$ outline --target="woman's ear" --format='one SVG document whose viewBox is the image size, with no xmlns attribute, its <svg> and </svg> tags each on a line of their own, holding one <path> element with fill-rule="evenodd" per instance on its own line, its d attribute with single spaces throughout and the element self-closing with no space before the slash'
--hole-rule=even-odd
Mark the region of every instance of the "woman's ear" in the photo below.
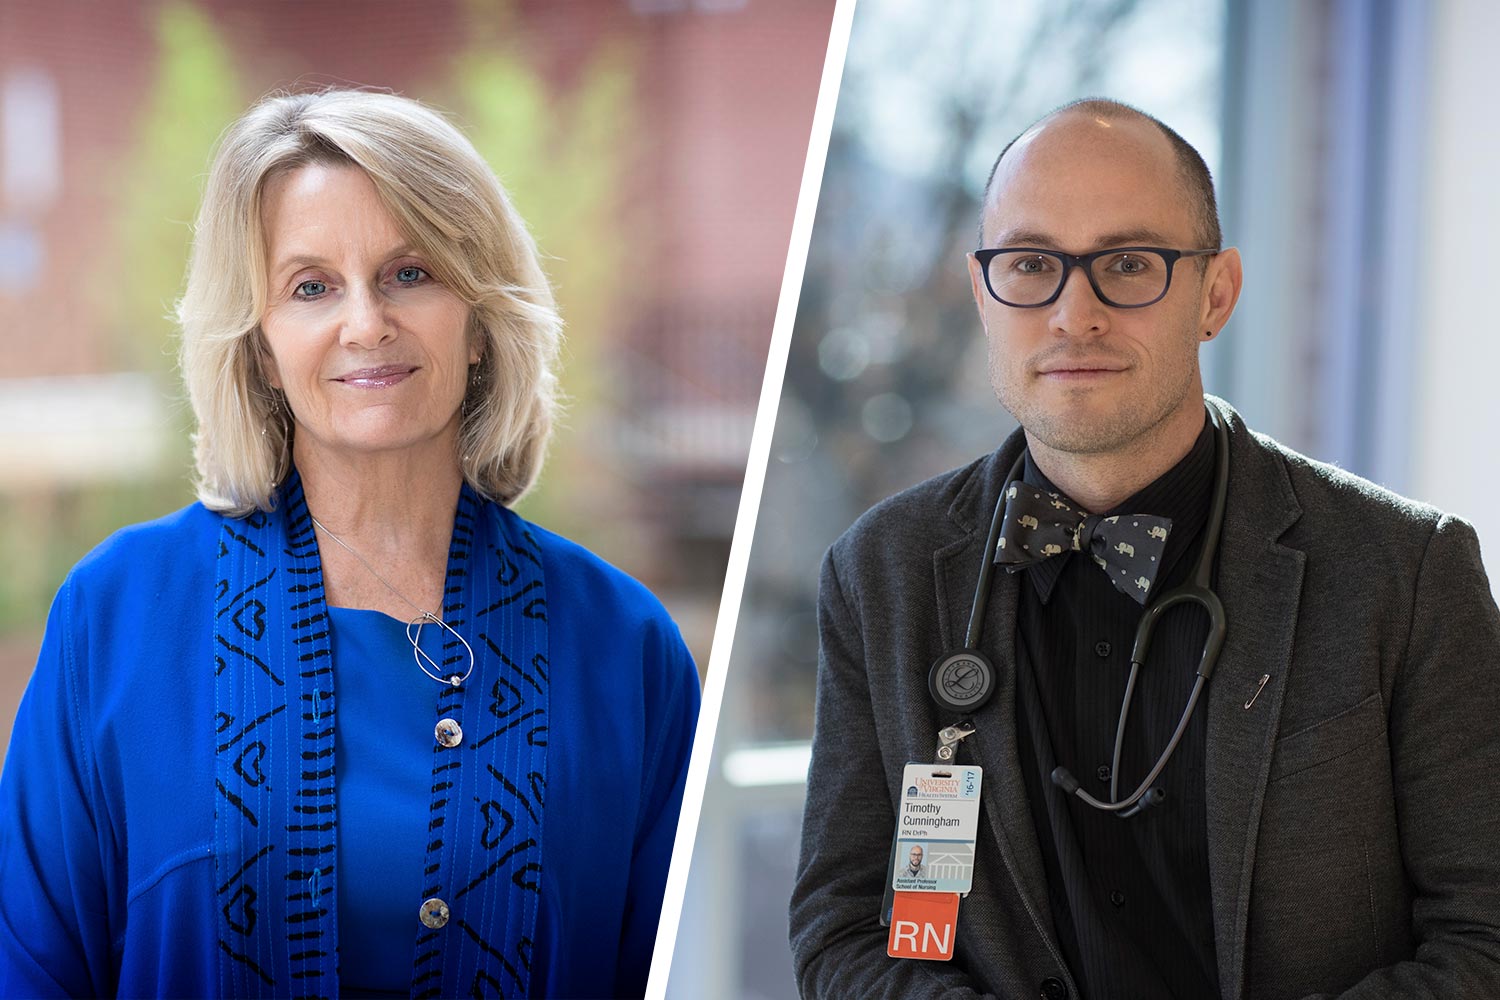
<svg viewBox="0 0 1500 1000">
<path fill-rule="evenodd" d="M 251 343 L 250 347 L 253 371 L 268 388 L 280 390 L 284 388 L 279 373 L 279 369 L 262 331 L 258 325 L 250 334 Z"/>
</svg>

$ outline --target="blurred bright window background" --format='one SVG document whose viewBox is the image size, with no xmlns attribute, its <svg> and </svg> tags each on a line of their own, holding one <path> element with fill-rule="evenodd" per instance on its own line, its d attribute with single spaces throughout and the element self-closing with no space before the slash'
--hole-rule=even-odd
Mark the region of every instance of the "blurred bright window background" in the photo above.
<svg viewBox="0 0 1500 1000">
<path fill-rule="evenodd" d="M 669 997 L 795 997 L 785 920 L 797 859 L 817 660 L 816 585 L 825 548 L 878 499 L 992 450 L 1015 425 L 994 399 L 962 254 L 975 246 L 979 194 L 996 153 L 1026 124 L 1068 99 L 1101 94 L 1131 103 L 1164 120 L 1200 150 L 1216 176 L 1226 244 L 1242 249 L 1247 283 L 1234 321 L 1203 353 L 1207 387 L 1236 404 L 1251 425 L 1300 450 L 1472 519 L 1492 548 L 1500 544 L 1500 471 L 1492 456 L 1500 406 L 1491 383 L 1500 348 L 1461 317 L 1488 313 L 1482 264 L 1500 209 L 1486 186 L 1500 170 L 1500 138 L 1484 103 L 1486 44 L 1500 29 L 1494 4 L 1316 0 L 1084 0 L 995 4 L 977 0 L 933 6 L 904 0 L 860 0 L 854 24 L 688 889 L 674 957 Z"/>
<path fill-rule="evenodd" d="M 176 373 L 172 303 L 181 292 L 191 225 L 214 140 L 254 99 L 275 89 L 360 84 L 394 89 L 448 112 L 493 166 L 538 240 L 567 325 L 562 386 L 570 404 L 539 486 L 519 507 L 525 515 L 582 543 L 645 582 L 663 599 L 706 668 L 834 1 L 437 0 L 422 4 L 176 0 L 111 5 L 82 0 L 5 0 L 0 7 L 0 519 L 0 753 L 37 648 L 49 603 L 67 569 L 111 531 L 191 503 L 190 417 Z"/>
</svg>

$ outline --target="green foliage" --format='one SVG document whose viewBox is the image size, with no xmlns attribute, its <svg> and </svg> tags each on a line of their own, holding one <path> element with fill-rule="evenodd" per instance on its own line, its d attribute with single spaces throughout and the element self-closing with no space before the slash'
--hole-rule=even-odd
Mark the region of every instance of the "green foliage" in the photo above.
<svg viewBox="0 0 1500 1000">
<path fill-rule="evenodd" d="M 459 123 L 502 182 L 537 239 L 566 324 L 563 383 L 570 406 L 563 433 L 603 419 L 613 403 L 605 369 L 603 335 L 624 311 L 630 234 L 620 231 L 620 183 L 634 161 L 636 51 L 628 42 L 609 42 L 577 73 L 567 93 L 560 93 L 515 41 L 508 10 L 498 3 L 473 3 L 469 48 L 454 57 L 450 79 L 432 88 L 457 115 Z M 570 523 L 567 506 L 553 497 L 593 480 L 592 467 L 600 458 L 575 441 L 557 448 L 538 489 L 525 500 L 526 514 L 566 533 L 589 536 L 589 525 Z"/>
<path fill-rule="evenodd" d="M 168 314 L 181 289 L 194 218 L 212 148 L 220 132 L 243 110 L 244 100 L 229 47 L 207 14 L 192 4 L 178 0 L 156 8 L 154 31 L 159 48 L 154 77 L 133 132 L 132 144 L 119 171 L 122 178 L 114 253 L 110 255 L 93 287 L 98 290 L 97 313 L 103 328 L 119 331 L 114 362 L 123 369 L 170 370 L 174 330 Z"/>
</svg>

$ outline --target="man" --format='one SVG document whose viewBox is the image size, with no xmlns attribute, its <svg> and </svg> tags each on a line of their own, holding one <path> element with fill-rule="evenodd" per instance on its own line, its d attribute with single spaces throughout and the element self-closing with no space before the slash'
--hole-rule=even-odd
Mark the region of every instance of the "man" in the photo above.
<svg viewBox="0 0 1500 1000">
<path fill-rule="evenodd" d="M 914 845 L 910 850 L 908 858 L 908 864 L 906 868 L 901 874 L 910 878 L 925 878 L 927 874 L 924 864 L 924 849 L 919 845 Z"/>
<path fill-rule="evenodd" d="M 968 260 L 996 395 L 1023 427 L 991 455 L 890 498 L 866 513 L 828 552 L 820 589 L 820 685 L 801 863 L 791 909 L 794 958 L 803 996 L 1123 998 L 1500 997 L 1500 622 L 1469 525 L 1254 436 L 1228 404 L 1204 398 L 1197 349 L 1229 320 L 1242 286 L 1240 255 L 1221 246 L 1211 180 L 1199 155 L 1163 124 L 1116 102 L 1082 101 L 1047 116 L 1002 151 L 985 194 L 980 251 Z M 904 764 L 932 762 L 940 728 L 968 719 L 974 728 L 952 760 L 984 768 L 972 891 L 961 902 L 951 963 L 888 958 L 881 909 Z M 1109 804 L 1135 792 L 1174 738 L 1210 633 L 1210 617 L 1195 605 L 1169 611 L 1158 621 L 1117 756 L 1114 737 L 1136 629 L 1152 596 L 1187 583 L 1217 540 L 1210 576 L 1228 624 L 1212 675 L 1142 810 L 1127 818 L 1090 807 L 1073 789 Z M 938 708 L 929 691 L 929 667 L 963 646 L 980 566 L 999 557 L 976 649 L 994 664 L 992 697 L 974 712 Z M 1020 494 L 1079 519 L 1047 557 L 1016 551 L 1049 526 L 1005 499 L 1004 547 L 987 545 L 991 515 L 1018 460 Z M 1210 530 L 1218 459 L 1228 456 L 1222 532 Z M 1092 536 L 1123 527 L 1138 532 L 1101 547 Z M 1204 407 L 1213 407 L 1228 430 L 1222 447 Z M 1104 555 L 1147 570 L 1120 574 Z"/>
</svg>

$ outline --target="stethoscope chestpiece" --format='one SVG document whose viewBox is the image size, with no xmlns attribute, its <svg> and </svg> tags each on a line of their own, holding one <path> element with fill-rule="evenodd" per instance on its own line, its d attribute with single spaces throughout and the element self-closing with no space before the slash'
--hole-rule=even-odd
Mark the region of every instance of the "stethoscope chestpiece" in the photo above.
<svg viewBox="0 0 1500 1000">
<path fill-rule="evenodd" d="M 941 707 L 960 714 L 969 714 L 983 706 L 993 692 L 995 673 L 993 666 L 983 654 L 971 647 L 943 655 L 932 667 L 929 674 L 929 690 L 932 698 Z"/>
</svg>

